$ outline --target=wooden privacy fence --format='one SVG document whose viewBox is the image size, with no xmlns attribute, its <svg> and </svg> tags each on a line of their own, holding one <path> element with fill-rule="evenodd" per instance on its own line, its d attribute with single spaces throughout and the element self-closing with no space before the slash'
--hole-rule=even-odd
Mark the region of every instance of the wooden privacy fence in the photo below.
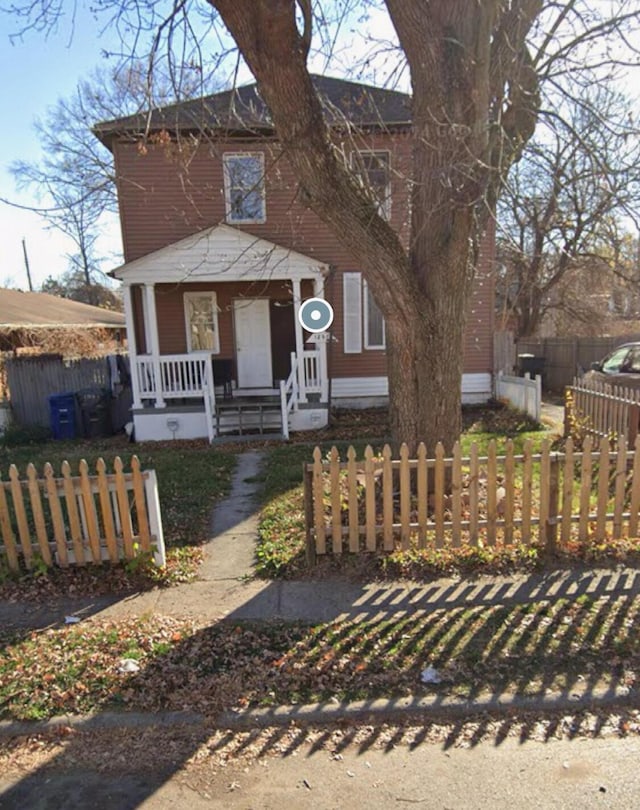
<svg viewBox="0 0 640 810">
<path fill-rule="evenodd" d="M 544 389 L 562 391 L 564 387 L 571 384 L 574 377 L 589 369 L 592 362 L 602 360 L 611 350 L 625 342 L 640 341 L 640 335 L 634 333 L 625 335 L 605 337 L 565 337 L 536 339 L 538 338 L 520 338 L 517 343 L 517 354 L 529 353 L 546 358 L 543 379 Z"/>
<path fill-rule="evenodd" d="M 55 476 L 51 463 L 44 464 L 44 475 L 40 478 L 33 464 L 28 465 L 25 478 L 21 478 L 15 464 L 10 467 L 8 480 L 0 481 L 0 563 L 5 560 L 10 570 L 31 569 L 37 563 L 51 566 L 55 562 L 64 567 L 70 564 L 101 563 L 104 559 L 116 564 L 122 557 L 130 561 L 141 553 L 152 553 L 156 565 L 164 565 L 165 552 L 155 470 L 142 471 L 137 456 L 131 458 L 131 472 L 124 472 L 124 464 L 118 456 L 115 460 L 113 473 L 108 473 L 104 459 L 98 459 L 95 475 L 90 475 L 87 461 L 81 460 L 78 475 L 73 475 L 68 461 L 63 462 L 60 477 Z"/>
<path fill-rule="evenodd" d="M 504 330 L 494 332 L 493 339 L 493 368 L 494 374 L 504 374 L 509 375 L 513 374 L 516 364 L 516 347 L 513 332 Z"/>
<path fill-rule="evenodd" d="M 625 437 L 628 445 L 633 446 L 638 435 L 640 420 L 640 390 L 613 386 L 597 382 L 582 382 L 576 379 L 573 384 L 565 393 L 566 433 L 577 432 L 593 436 L 597 438 L 608 437 L 614 440 L 619 437 Z"/>
<path fill-rule="evenodd" d="M 630 452 L 623 438 L 614 452 L 605 438 L 598 445 L 588 436 L 581 452 L 575 450 L 572 439 L 568 439 L 563 453 L 551 452 L 549 441 L 544 441 L 540 453 L 533 454 L 530 440 L 526 442 L 522 453 L 516 455 L 512 441 L 507 442 L 505 455 L 497 455 L 495 441 L 489 444 L 487 455 L 480 457 L 477 445 L 472 444 L 469 457 L 463 458 L 458 443 L 449 459 L 439 443 L 433 458 L 428 458 L 425 446 L 421 443 L 416 459 L 410 459 L 406 445 L 402 445 L 399 458 L 393 459 L 389 445 L 376 457 L 368 446 L 363 459 L 357 460 L 355 450 L 350 447 L 344 462 L 334 447 L 326 460 L 316 447 L 313 464 L 305 464 L 305 512 L 308 561 L 313 562 L 317 555 L 402 550 L 413 548 L 459 548 L 466 545 L 542 544 L 550 553 L 560 547 L 569 548 L 571 542 L 637 536 L 640 501 L 640 439 Z"/>
<path fill-rule="evenodd" d="M 6 357 L 5 362 L 6 383 L 14 419 L 19 425 L 49 427 L 51 421 L 48 397 L 56 394 L 89 390 L 110 390 L 111 382 L 107 356 L 69 360 L 57 355 L 26 355 Z M 128 421 L 132 398 L 130 386 L 125 386 L 110 401 L 111 416 L 115 428 L 119 429 Z M 129 368 L 129 357 L 123 354 L 125 368 Z"/>
</svg>

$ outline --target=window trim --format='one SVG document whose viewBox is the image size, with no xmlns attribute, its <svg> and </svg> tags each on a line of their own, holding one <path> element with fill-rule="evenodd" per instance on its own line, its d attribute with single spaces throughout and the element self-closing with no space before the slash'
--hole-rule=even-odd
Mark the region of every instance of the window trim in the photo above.
<svg viewBox="0 0 640 810">
<path fill-rule="evenodd" d="M 258 152 L 246 151 L 244 152 L 224 152 L 222 156 L 223 162 L 223 178 L 225 202 L 225 217 L 227 223 L 234 224 L 264 224 L 266 221 L 266 204 L 265 161 L 263 152 Z M 259 161 L 261 174 L 261 186 L 259 190 L 262 202 L 262 216 L 258 218 L 232 218 L 231 190 L 231 181 L 228 166 L 228 160 L 233 158 L 254 158 Z"/>
<path fill-rule="evenodd" d="M 392 207 L 391 165 L 391 150 L 387 149 L 358 149 L 351 152 L 351 167 L 354 171 L 358 168 L 357 163 L 358 156 L 363 155 L 386 155 L 388 172 L 387 182 L 384 203 L 379 207 L 383 210 L 378 211 L 388 223 L 391 219 Z"/>
<path fill-rule="evenodd" d="M 369 302 L 368 285 L 367 281 L 363 277 L 362 282 L 362 293 L 363 297 L 362 308 L 364 316 L 363 321 L 363 327 L 364 331 L 363 338 L 363 344 L 365 349 L 370 350 L 386 350 L 386 326 L 384 317 L 381 312 L 382 322 L 382 334 L 383 340 L 382 344 L 371 344 L 369 341 Z"/>
<path fill-rule="evenodd" d="M 220 343 L 219 324 L 217 300 L 217 295 L 215 291 L 204 291 L 200 292 L 190 291 L 183 294 L 183 304 L 184 310 L 187 353 L 192 354 L 220 354 Z M 211 350 L 207 349 L 193 349 L 191 342 L 191 330 L 190 315 L 188 305 L 189 301 L 199 298 L 209 298 L 212 302 L 213 317 L 214 337 L 214 346 Z"/>
</svg>

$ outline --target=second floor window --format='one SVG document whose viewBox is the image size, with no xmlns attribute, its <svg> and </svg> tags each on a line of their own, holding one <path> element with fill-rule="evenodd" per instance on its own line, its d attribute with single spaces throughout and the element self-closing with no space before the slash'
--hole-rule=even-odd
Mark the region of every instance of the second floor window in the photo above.
<svg viewBox="0 0 640 810">
<path fill-rule="evenodd" d="M 264 157 L 261 153 L 249 154 L 234 154 L 226 153 L 223 157 L 226 211 L 227 222 L 238 223 L 263 223 L 266 219 L 264 177 Z"/>
<path fill-rule="evenodd" d="M 353 154 L 353 166 L 377 203 L 378 211 L 382 217 L 389 220 L 391 212 L 390 160 L 389 151 L 361 151 Z"/>
</svg>

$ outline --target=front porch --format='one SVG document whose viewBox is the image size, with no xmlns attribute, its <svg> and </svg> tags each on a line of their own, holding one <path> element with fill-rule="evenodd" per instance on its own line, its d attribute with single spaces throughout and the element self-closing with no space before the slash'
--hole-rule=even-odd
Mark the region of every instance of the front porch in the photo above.
<svg viewBox="0 0 640 810">
<path fill-rule="evenodd" d="M 207 438 L 211 441 L 224 434 L 271 433 L 288 438 L 290 430 L 316 429 L 327 423 L 328 380 L 326 343 L 318 341 L 305 345 L 305 334 L 297 316 L 301 304 L 308 296 L 323 297 L 326 268 L 314 260 L 226 226 L 218 226 L 120 268 L 115 274 L 124 281 L 125 312 L 131 358 L 134 432 L 138 440 Z"/>
<path fill-rule="evenodd" d="M 291 431 L 317 429 L 327 424 L 328 385 L 324 352 L 317 350 L 304 350 L 300 358 L 293 352 L 290 359 L 291 371 L 286 380 L 281 380 L 277 389 L 244 390 L 232 387 L 230 391 L 227 382 L 215 379 L 212 355 L 143 355 L 132 358 L 133 417 L 137 441 L 206 438 L 212 441 L 218 437 L 231 434 L 245 435 L 249 433 L 280 435 L 287 440 Z"/>
</svg>

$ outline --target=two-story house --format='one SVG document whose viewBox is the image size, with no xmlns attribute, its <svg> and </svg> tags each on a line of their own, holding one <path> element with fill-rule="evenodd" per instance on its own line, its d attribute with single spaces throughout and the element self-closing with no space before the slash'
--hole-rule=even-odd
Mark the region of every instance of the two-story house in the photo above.
<svg viewBox="0 0 640 810">
<path fill-rule="evenodd" d="M 295 178 L 255 85 L 97 125 L 94 132 L 114 154 L 125 261 L 113 274 L 123 282 L 134 395 L 133 415 L 137 439 L 213 437 L 223 432 L 274 429 L 288 436 L 290 430 L 314 429 L 327 423 L 329 406 L 361 406 L 383 402 L 388 394 L 384 322 L 358 265 L 321 220 L 304 203 Z M 327 77 L 313 78 L 330 119 L 335 146 L 354 167 L 392 225 L 408 239 L 410 214 L 411 146 L 406 134 L 411 123 L 411 98 L 405 94 Z M 491 275 L 493 235 L 485 240 L 466 332 L 463 401 L 485 401 L 492 393 L 493 289 Z M 316 338 L 302 328 L 296 315 L 302 302 L 311 297 L 326 298 L 336 313 L 330 331 Z"/>
</svg>

